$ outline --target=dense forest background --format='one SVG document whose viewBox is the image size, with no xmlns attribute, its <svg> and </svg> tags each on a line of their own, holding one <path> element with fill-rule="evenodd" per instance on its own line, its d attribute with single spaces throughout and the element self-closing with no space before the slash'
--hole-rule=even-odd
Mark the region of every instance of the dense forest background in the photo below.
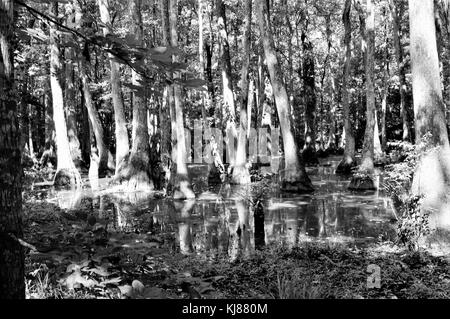
<svg viewBox="0 0 450 319">
<path fill-rule="evenodd" d="M 136 0 L 126 1 L 110 0 L 24 1 L 0 0 L 0 9 L 1 169 L 0 232 L 1 240 L 0 277 L 9 287 L 0 296 L 22 296 L 23 259 L 21 213 L 25 177 L 35 174 L 59 188 L 82 187 L 87 175 L 91 181 L 106 177 L 112 190 L 126 192 L 157 192 L 158 196 L 179 200 L 194 199 L 197 195 L 189 171 L 196 154 L 201 153 L 200 162 L 208 164 L 208 183 L 249 185 L 261 179 L 262 153 L 281 159 L 279 170 L 273 172 L 282 191 L 297 194 L 311 193 L 315 189 L 305 168 L 319 164 L 319 159 L 332 155 L 343 156 L 334 173 L 351 176 L 349 190 L 364 191 L 380 188 L 373 178 L 376 166 L 388 167 L 389 177 L 385 187 L 389 191 L 397 213 L 416 212 L 418 207 L 434 216 L 435 226 L 448 225 L 448 185 L 450 178 L 448 127 L 450 123 L 450 6 L 449 0 L 335 0 L 327 1 L 255 0 Z"/>
<path fill-rule="evenodd" d="M 27 156 L 40 160 L 45 152 L 56 162 L 57 137 L 52 104 L 57 97 L 52 92 L 50 63 L 52 48 L 58 50 L 56 72 L 61 87 L 67 134 L 73 162 L 76 167 L 90 167 L 91 145 L 96 147 L 100 171 L 113 168 L 113 157 L 119 155 L 115 162 L 119 168 L 122 159 L 131 147 L 134 96 L 145 95 L 143 105 L 149 117 L 149 134 L 155 139 L 167 140 L 164 119 L 164 93 L 166 85 L 174 78 L 181 84 L 179 95 L 183 113 L 183 126 L 193 130 L 195 119 L 203 119 L 209 126 L 228 127 L 229 122 L 238 127 L 241 115 L 239 110 L 250 97 L 249 122 L 252 127 L 258 128 L 268 124 L 278 127 L 278 117 L 256 12 L 249 16 L 244 2 L 210 2 L 180 1 L 175 7 L 178 30 L 167 30 L 169 22 L 168 4 L 155 1 L 137 3 L 138 12 L 134 14 L 127 3 L 70 2 L 57 4 L 30 4 L 33 9 L 17 6 L 19 30 L 16 43 L 17 82 L 20 94 L 19 115 L 23 146 Z M 335 152 L 344 146 L 344 119 L 349 118 L 356 149 L 362 149 L 366 123 L 366 85 L 365 56 L 369 42 L 373 44 L 373 93 L 376 107 L 375 152 L 379 159 L 389 140 L 410 140 L 414 139 L 408 14 L 406 1 L 381 1 L 374 3 L 374 35 L 366 32 L 366 3 L 340 1 L 310 2 L 268 1 L 267 6 L 271 36 L 291 108 L 292 131 L 300 149 L 304 149 L 305 141 L 313 139 L 316 149 L 311 153 Z M 447 51 L 447 22 L 444 4 L 437 6 L 436 19 L 439 53 L 441 57 L 443 92 L 447 97 L 448 65 L 443 58 Z M 348 74 L 344 77 L 347 47 L 343 17 L 349 25 L 350 54 Z M 151 50 L 171 44 L 173 31 L 178 50 Z M 315 153 L 305 155 L 306 163 L 315 163 Z M 347 102 L 349 110 L 346 117 L 343 105 Z M 348 97 L 344 99 L 343 91 L 348 88 Z M 145 56 L 136 57 L 140 49 Z M 372 41 L 368 41 L 367 36 L 374 36 Z M 252 90 L 247 94 L 249 82 Z M 143 78 L 134 82 L 136 76 Z M 176 60 L 171 57 L 176 52 Z"/>
</svg>

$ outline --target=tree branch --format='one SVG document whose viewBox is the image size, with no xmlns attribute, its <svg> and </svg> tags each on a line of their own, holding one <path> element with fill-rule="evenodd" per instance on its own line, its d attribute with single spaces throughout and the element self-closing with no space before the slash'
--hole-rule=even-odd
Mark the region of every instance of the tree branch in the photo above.
<svg viewBox="0 0 450 319">
<path fill-rule="evenodd" d="M 141 75 L 145 78 L 149 80 L 155 80 L 143 72 L 140 72 L 133 66 L 129 60 L 120 55 L 116 53 L 112 50 L 104 47 L 103 45 L 99 43 L 94 39 L 88 37 L 78 31 L 71 28 L 61 23 L 49 16 L 39 11 L 19 0 L 14 1 L 25 8 L 37 18 L 42 18 L 53 23 L 63 29 L 67 31 L 89 43 L 98 47 L 105 52 L 109 53 L 113 55 L 122 61 L 132 69 L 132 70 Z"/>
</svg>

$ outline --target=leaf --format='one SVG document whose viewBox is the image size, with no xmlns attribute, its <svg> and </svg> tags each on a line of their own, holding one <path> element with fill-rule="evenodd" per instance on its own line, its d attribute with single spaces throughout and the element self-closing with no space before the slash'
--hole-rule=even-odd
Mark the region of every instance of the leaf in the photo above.
<svg viewBox="0 0 450 319">
<path fill-rule="evenodd" d="M 214 282 L 225 279 L 227 277 L 223 276 L 212 276 L 214 277 L 210 277 L 203 279 L 206 281 L 216 281 Z"/>
<path fill-rule="evenodd" d="M 78 271 L 82 269 L 81 268 L 78 264 L 71 263 L 73 264 L 68 265 L 65 272 L 70 273 L 74 271 Z"/>
<path fill-rule="evenodd" d="M 99 283 L 99 285 L 104 286 L 109 285 L 107 284 L 114 285 L 118 285 L 122 279 L 121 277 L 116 277 L 114 278 L 108 279 Z M 120 287 L 119 288 L 120 290 Z"/>
<path fill-rule="evenodd" d="M 76 288 L 80 288 L 81 285 L 87 288 L 93 287 L 93 286 L 97 284 L 98 283 L 94 280 L 83 277 L 80 270 L 76 270 L 66 278 L 62 280 L 61 284 L 65 285 L 69 290 L 72 290 Z"/>
<path fill-rule="evenodd" d="M 134 296 L 133 295 L 133 287 L 129 285 L 124 285 L 122 286 L 118 286 L 119 289 L 122 295 L 130 297 Z"/>
<path fill-rule="evenodd" d="M 110 274 L 106 269 L 102 267 L 97 266 L 94 268 L 88 269 L 88 272 L 97 274 L 98 275 L 102 277 L 106 277 L 110 275 Z"/>
<path fill-rule="evenodd" d="M 132 284 L 133 290 L 134 290 L 138 293 L 142 293 L 143 292 L 145 287 L 141 282 L 137 280 L 133 280 Z"/>
<path fill-rule="evenodd" d="M 40 29 L 36 29 L 28 28 L 23 31 L 30 36 L 42 41 L 46 41 L 50 38 Z"/>
</svg>

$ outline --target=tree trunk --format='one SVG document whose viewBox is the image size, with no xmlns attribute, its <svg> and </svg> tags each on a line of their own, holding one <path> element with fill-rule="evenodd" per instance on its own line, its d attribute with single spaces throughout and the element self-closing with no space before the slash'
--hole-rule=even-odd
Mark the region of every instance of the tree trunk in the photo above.
<svg viewBox="0 0 450 319">
<path fill-rule="evenodd" d="M 198 50 L 200 69 L 200 79 L 204 79 L 206 75 L 205 71 L 204 52 L 205 44 L 204 37 L 204 33 L 203 28 L 204 30 L 203 15 L 203 0 L 198 0 L 198 23 L 199 31 Z M 204 123 L 207 123 L 208 110 L 212 104 L 209 100 L 209 96 L 208 92 L 202 92 L 202 101 L 201 106 L 202 116 Z"/>
<path fill-rule="evenodd" d="M 208 34 L 208 38 L 204 40 L 204 49 L 206 56 L 206 62 L 205 75 L 207 82 L 209 98 L 212 104 L 215 105 L 216 100 L 215 93 L 215 87 L 213 81 L 213 60 L 212 62 L 214 47 L 212 28 L 212 10 L 208 10 L 207 11 L 207 22 L 209 31 Z M 210 110 L 210 116 L 213 116 L 214 109 Z M 210 9 L 212 3 L 208 1 L 208 9 Z"/>
<path fill-rule="evenodd" d="M 91 130 L 88 112 L 86 107 L 84 106 L 85 104 L 84 92 L 82 83 L 80 83 L 78 88 L 80 99 L 81 120 L 80 141 L 80 146 L 83 160 L 86 164 L 90 162 L 91 150 Z"/>
<path fill-rule="evenodd" d="M 173 186 L 175 190 L 173 197 L 176 199 L 191 199 L 196 197 L 192 190 L 188 176 L 188 172 L 186 162 L 187 158 L 187 154 L 184 130 L 183 115 L 183 110 L 181 94 L 182 94 L 180 85 L 176 84 L 172 84 L 170 88 L 172 92 L 174 100 L 174 107 L 175 113 L 171 115 L 175 117 L 175 122 L 176 144 L 175 157 L 173 160 L 176 164 L 176 174 Z M 178 4 L 177 0 L 169 0 L 169 18 L 171 45 L 173 47 L 178 47 L 178 30 L 177 26 L 178 16 Z M 179 78 L 181 73 L 175 72 L 173 77 Z M 173 62 L 178 62 L 177 58 L 173 56 Z"/>
<path fill-rule="evenodd" d="M 307 175 L 302 162 L 300 160 L 296 143 L 293 137 L 290 114 L 291 114 L 288 98 L 281 70 L 275 50 L 273 38 L 270 28 L 270 22 L 268 12 L 268 7 L 266 1 L 257 1 L 257 7 L 259 26 L 264 48 L 265 55 L 276 103 L 283 141 L 284 151 L 284 171 L 282 175 L 282 189 L 287 191 L 302 192 L 308 192 L 313 190 L 312 183 Z"/>
<path fill-rule="evenodd" d="M 57 28 L 55 24 L 50 23 L 50 79 L 52 95 L 53 111 L 53 121 L 55 126 L 57 153 L 57 171 L 54 180 L 54 185 L 62 187 L 72 185 L 81 185 L 81 178 L 79 173 L 75 166 L 71 156 L 69 140 L 67 134 L 67 127 L 64 112 L 64 100 L 61 82 L 62 66 L 60 59 L 60 50 L 58 42 Z M 58 15 L 58 2 L 50 3 L 51 13 L 54 17 Z"/>
<path fill-rule="evenodd" d="M 382 141 L 381 148 L 384 153 L 385 152 L 387 151 L 387 139 L 386 124 L 387 104 L 388 88 L 387 90 L 387 86 L 382 92 L 382 109 L 381 128 Z"/>
<path fill-rule="evenodd" d="M 378 116 L 378 113 L 376 109 L 375 110 L 375 119 L 374 124 L 375 122 L 374 129 L 374 161 L 379 162 L 382 160 L 383 154 L 381 143 L 379 135 Z"/>
<path fill-rule="evenodd" d="M 447 128 L 450 124 L 450 62 L 447 57 L 450 52 L 450 0 L 441 0 L 439 1 L 435 1 L 437 19 L 439 23 L 439 29 L 437 33 L 438 41 L 438 52 L 441 56 L 442 66 L 443 90 L 443 97 L 445 105 L 446 118 Z M 446 36 L 441 40 L 443 44 L 441 48 L 439 48 L 439 32 Z"/>
<path fill-rule="evenodd" d="M 336 140 L 337 132 L 337 127 L 336 113 L 337 109 L 336 100 L 336 81 L 335 77 L 332 77 L 330 81 L 331 83 L 331 104 L 329 110 L 328 118 L 329 124 L 329 134 L 328 139 L 325 150 L 328 154 L 337 152 L 337 144 Z"/>
<path fill-rule="evenodd" d="M 416 136 L 416 143 L 420 143 L 427 134 L 432 135 L 426 140 L 431 147 L 438 145 L 438 149 L 428 153 L 422 157 L 413 179 L 412 192 L 417 195 L 425 195 L 422 205 L 422 209 L 432 209 L 430 224 L 432 228 L 445 226 L 450 229 L 450 224 L 448 220 L 448 204 L 444 204 L 443 196 L 448 195 L 448 184 L 450 180 L 450 154 L 443 102 L 437 50 L 433 0 L 409 0 L 411 51 L 412 79 Z"/>
<path fill-rule="evenodd" d="M 0 0 L 0 53 L 0 99 L 0 126 L 2 130 L 0 138 L 0 184 L 0 299 L 25 299 L 24 251 L 18 240 L 23 238 L 21 217 L 22 203 L 22 179 L 23 173 L 21 165 L 20 135 L 19 131 L 18 114 L 14 78 L 13 49 L 14 25 L 13 1 L 7 0 Z"/>
<path fill-rule="evenodd" d="M 130 150 L 126 119 L 124 111 L 124 107 L 121 88 L 119 64 L 114 61 L 114 57 L 110 54 L 108 56 L 110 63 L 110 70 L 111 92 L 114 111 L 116 145 L 116 176 L 118 173 L 121 165 L 126 165 L 126 160 L 128 157 Z M 98 4 L 100 11 L 101 21 L 107 26 L 103 28 L 103 35 L 106 36 L 112 32 L 112 22 L 110 17 L 108 0 L 98 0 Z"/>
<path fill-rule="evenodd" d="M 416 134 L 419 141 L 428 131 L 432 134 L 432 143 L 435 145 L 448 145 L 447 131 L 444 120 L 444 107 L 442 97 L 441 83 L 439 73 L 439 63 L 437 54 L 435 26 L 434 25 L 434 7 L 433 0 L 409 0 L 411 21 L 410 20 L 411 33 L 411 52 L 413 83 L 413 92 Z"/>
<path fill-rule="evenodd" d="M 348 189 L 359 190 L 372 190 L 376 188 L 370 175 L 374 172 L 374 147 L 375 135 L 376 115 L 375 98 L 374 75 L 375 32 L 375 9 L 373 0 L 367 0 L 366 7 L 366 27 L 365 36 L 366 40 L 365 55 L 366 94 L 366 126 L 365 130 L 362 154 L 362 159 L 358 171 L 360 174 L 352 178 Z"/>
<path fill-rule="evenodd" d="M 366 31 L 366 51 L 365 56 L 366 62 L 365 66 L 366 82 L 366 125 L 362 155 L 362 162 L 360 166 L 360 171 L 372 174 L 374 166 L 373 162 L 374 160 L 374 143 L 375 113 L 375 98 L 374 75 L 374 64 L 375 42 L 375 9 L 372 0 L 367 0 L 367 5 L 366 10 L 367 14 Z"/>
<path fill-rule="evenodd" d="M 228 38 L 226 14 L 226 8 L 223 0 L 216 0 L 216 10 L 219 39 L 219 53 L 222 71 L 223 104 L 222 116 L 225 123 L 225 129 L 227 136 L 226 142 L 227 146 L 227 158 L 229 161 L 231 167 L 234 167 L 235 157 L 235 142 L 237 135 L 235 124 L 236 115 L 235 112 L 235 106 L 233 90 L 232 71 L 230 52 Z"/>
<path fill-rule="evenodd" d="M 145 102 L 145 91 L 143 86 L 144 80 L 140 74 L 132 70 L 132 85 L 137 88 L 133 94 L 133 109 L 132 132 L 132 147 L 129 161 L 125 167 L 120 168 L 119 180 L 125 183 L 127 191 L 149 191 L 153 190 L 153 183 L 151 179 L 150 162 L 150 150 L 147 119 L 147 106 Z M 144 46 L 142 15 L 141 16 L 142 8 L 142 0 L 133 0 L 129 2 L 129 7 L 132 24 L 131 27 L 131 33 L 134 37 L 135 42 L 140 46 Z"/>
<path fill-rule="evenodd" d="M 356 165 L 355 158 L 355 142 L 350 113 L 350 96 L 349 83 L 350 76 L 352 55 L 351 52 L 351 0 L 346 0 L 342 18 L 345 29 L 344 43 L 346 48 L 344 71 L 342 83 L 342 99 L 343 115 L 345 139 L 345 146 L 343 158 L 337 167 L 336 174 L 350 174 L 352 169 Z"/>
<path fill-rule="evenodd" d="M 44 148 L 47 149 L 51 146 L 55 147 L 55 140 L 56 136 L 55 127 L 53 119 L 53 106 L 52 99 L 51 82 L 49 77 L 47 82 L 46 80 L 44 101 L 45 107 L 45 120 L 44 124 L 45 138 L 45 144 Z"/>
<path fill-rule="evenodd" d="M 396 56 L 397 63 L 398 67 L 398 73 L 400 84 L 400 113 L 402 120 L 403 133 L 402 137 L 404 141 L 410 141 L 411 139 L 407 110 L 406 105 L 406 76 L 404 56 L 401 40 L 402 33 L 401 30 L 401 21 L 400 23 L 401 12 L 398 12 L 396 0 L 389 0 L 389 4 L 392 18 L 393 26 L 393 39 Z"/>
<path fill-rule="evenodd" d="M 75 79 L 74 65 L 75 61 L 75 53 L 73 47 L 69 46 L 65 48 L 65 60 L 67 61 L 65 64 L 65 84 L 64 97 L 66 102 L 65 109 L 65 113 L 67 121 L 67 126 L 68 130 L 67 133 L 69 141 L 72 159 L 76 167 L 81 168 L 82 159 L 80 143 L 78 136 L 78 130 L 76 118 L 76 92 L 74 83 Z M 67 19 L 67 25 L 75 24 L 75 10 L 70 7 L 71 11 Z"/>
<path fill-rule="evenodd" d="M 45 101 L 45 96 L 41 97 L 39 105 L 36 105 L 36 121 L 34 122 L 35 126 L 37 148 L 37 152 L 40 154 L 42 149 L 44 149 L 45 145 L 45 113 L 46 108 Z M 45 90 L 44 93 L 45 95 Z"/>
<path fill-rule="evenodd" d="M 244 55 L 241 73 L 241 87 L 240 110 L 240 121 L 238 143 L 235 166 L 233 169 L 233 182 L 237 184 L 246 184 L 250 183 L 250 175 L 247 165 L 247 132 L 249 129 L 247 117 L 252 115 L 247 113 L 248 108 L 249 86 L 249 78 L 250 56 L 251 34 L 252 6 L 252 0 L 245 0 L 245 10 L 244 31 L 242 43 L 242 47 Z"/>
<path fill-rule="evenodd" d="M 303 33 L 301 37 L 302 38 L 303 56 L 302 78 L 303 84 L 303 95 L 305 111 L 305 135 L 304 133 L 305 142 L 303 152 L 303 158 L 306 164 L 316 165 L 318 164 L 318 160 L 316 152 L 316 123 L 315 119 L 316 115 L 316 106 L 315 83 L 315 73 L 314 56 L 312 43 L 308 39 L 306 33 Z"/>
<path fill-rule="evenodd" d="M 384 61 L 383 66 L 383 85 L 381 91 L 381 112 L 382 110 L 381 119 L 381 134 L 382 138 L 381 145 L 382 152 L 387 152 L 387 140 L 386 123 L 387 105 L 387 101 L 389 90 L 390 68 L 388 38 L 388 24 L 386 24 L 385 29 L 386 38 L 385 39 L 385 45 L 386 47 L 383 54 Z"/>
<path fill-rule="evenodd" d="M 169 88 L 167 85 L 164 91 L 162 101 L 159 109 L 161 137 L 161 147 L 160 158 L 162 165 L 162 171 L 164 175 L 159 179 L 161 180 L 159 188 L 167 190 L 171 176 L 172 157 L 171 156 L 171 139 L 172 135 L 169 100 Z M 162 28 L 162 42 L 163 46 L 169 46 L 170 42 L 170 35 L 169 22 L 168 1 L 164 0 L 160 0 L 160 5 Z"/>
<path fill-rule="evenodd" d="M 91 148 L 91 165 L 93 164 L 92 161 L 98 162 L 94 165 L 98 166 L 98 177 L 104 176 L 108 170 L 108 149 L 104 141 L 104 133 L 97 109 L 95 108 L 89 86 L 89 81 L 87 73 L 87 67 L 85 57 L 80 57 L 79 70 L 83 88 L 85 103 L 88 113 L 91 125 L 95 137 L 96 147 Z"/>
</svg>

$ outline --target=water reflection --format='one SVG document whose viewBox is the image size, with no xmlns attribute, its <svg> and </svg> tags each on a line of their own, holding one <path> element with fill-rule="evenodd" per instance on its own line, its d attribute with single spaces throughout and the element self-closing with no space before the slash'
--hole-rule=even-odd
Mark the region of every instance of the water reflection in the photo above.
<svg viewBox="0 0 450 319">
<path fill-rule="evenodd" d="M 98 223 L 102 223 L 108 232 L 167 234 L 175 249 L 183 254 L 200 254 L 212 259 L 224 254 L 231 260 L 247 257 L 268 244 L 281 243 L 294 247 L 305 241 L 325 241 L 354 243 L 359 244 L 376 240 L 394 239 L 395 228 L 391 221 L 393 215 L 390 205 L 390 200 L 380 191 L 357 194 L 347 191 L 345 186 L 348 181 L 334 175 L 332 166 L 320 166 L 309 172 L 316 189 L 314 194 L 294 197 L 290 194 L 281 194 L 275 188 L 266 199 L 254 198 L 250 189 L 240 186 L 221 185 L 217 190 L 212 189 L 203 192 L 197 196 L 197 200 L 179 201 L 149 198 L 147 193 L 121 193 L 107 194 L 89 189 L 81 191 L 53 191 L 47 196 L 66 211 L 86 212 L 78 215 L 81 219 L 93 214 Z M 375 181 L 380 184 L 380 175 Z"/>
<path fill-rule="evenodd" d="M 192 235 L 191 214 L 196 200 L 187 200 L 185 201 L 179 201 L 173 202 L 174 209 L 176 210 L 178 217 L 179 215 L 178 222 L 178 236 L 179 242 L 180 252 L 184 254 L 191 254 L 193 251 L 192 239 Z"/>
</svg>

